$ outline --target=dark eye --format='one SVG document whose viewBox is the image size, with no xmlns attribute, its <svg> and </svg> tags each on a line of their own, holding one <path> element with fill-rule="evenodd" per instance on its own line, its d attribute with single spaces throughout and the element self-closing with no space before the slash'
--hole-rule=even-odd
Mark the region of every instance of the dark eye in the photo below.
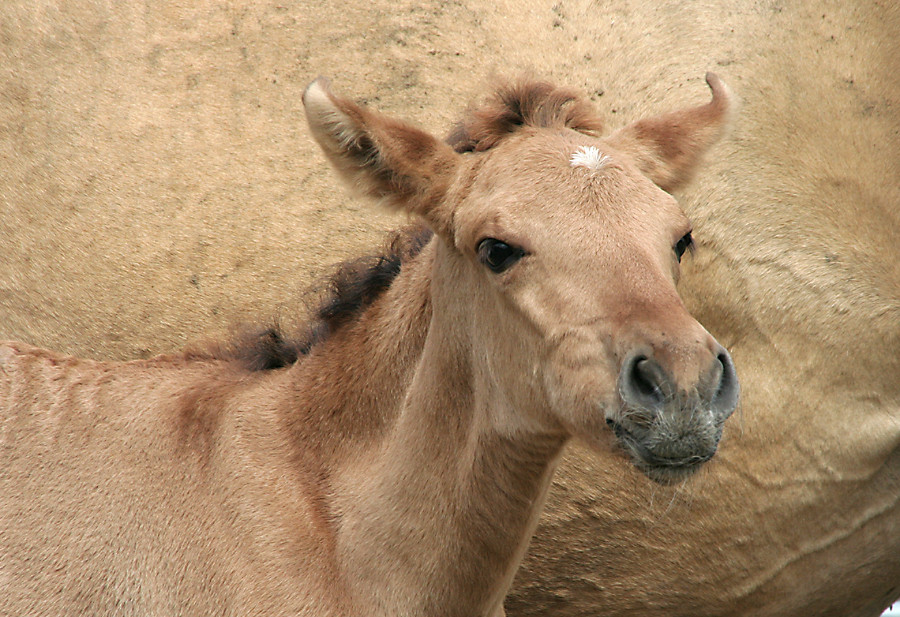
<svg viewBox="0 0 900 617">
<path fill-rule="evenodd" d="M 478 248 L 478 254 L 480 261 L 492 271 L 496 273 L 502 272 L 510 267 L 524 255 L 524 251 L 517 247 L 512 246 L 502 241 L 492 238 L 486 238 L 479 243 Z"/>
<path fill-rule="evenodd" d="M 693 240 L 690 231 L 678 241 L 674 247 L 674 251 L 676 255 L 678 262 L 680 263 L 685 252 L 693 248 Z"/>
</svg>

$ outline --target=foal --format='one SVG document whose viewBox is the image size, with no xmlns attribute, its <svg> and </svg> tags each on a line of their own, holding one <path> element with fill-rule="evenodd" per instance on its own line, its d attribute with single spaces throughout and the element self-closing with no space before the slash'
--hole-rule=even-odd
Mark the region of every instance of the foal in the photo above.
<svg viewBox="0 0 900 617">
<path fill-rule="evenodd" d="M 357 289 L 352 310 L 323 310 L 313 338 L 293 350 L 273 334 L 268 339 L 276 353 L 250 369 L 233 359 L 189 354 L 125 363 L 101 363 L 65 357 L 12 342 L 0 348 L 0 614 L 58 615 L 496 615 L 536 523 L 557 458 L 573 435 L 605 448 L 613 435 L 642 471 L 661 481 L 684 475 L 712 456 L 739 392 L 729 354 L 686 311 L 674 289 L 681 256 L 691 245 L 690 224 L 668 192 L 681 187 L 721 131 L 730 105 L 727 89 L 714 75 L 706 76 L 714 96 L 709 104 L 646 120 L 600 138 L 600 123 L 585 99 L 543 83 L 521 83 L 502 89 L 461 123 L 447 143 L 335 95 L 321 78 L 308 87 L 303 98 L 311 131 L 334 166 L 356 190 L 422 218 L 434 235 L 398 239 L 399 256 L 377 286 Z"/>
</svg>

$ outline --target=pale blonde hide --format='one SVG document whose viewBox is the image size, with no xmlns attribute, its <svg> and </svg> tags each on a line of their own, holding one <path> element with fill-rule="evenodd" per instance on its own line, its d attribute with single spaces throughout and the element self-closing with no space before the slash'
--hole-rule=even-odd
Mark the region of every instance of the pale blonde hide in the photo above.
<svg viewBox="0 0 900 617">
<path fill-rule="evenodd" d="M 729 355 L 686 311 L 675 291 L 680 251 L 674 249 L 690 225 L 666 189 L 681 187 L 725 127 L 730 93 L 717 77 L 710 73 L 711 103 L 626 126 L 605 139 L 577 128 L 598 126 L 589 105 L 561 89 L 525 82 L 508 88 L 500 103 L 461 125 L 459 135 L 478 152 L 464 155 L 420 130 L 335 96 L 320 78 L 303 95 L 311 132 L 340 173 L 360 192 L 422 217 L 436 233 L 418 254 L 407 258 L 388 289 L 311 341 L 308 352 L 283 367 L 250 371 L 230 351 L 194 352 L 129 363 L 86 361 L 16 343 L 0 345 L 0 612 L 21 615 L 130 614 L 497 616 L 533 531 L 561 451 L 570 437 L 578 436 L 598 450 L 610 449 L 610 423 L 637 465 L 657 480 L 684 476 L 714 454 L 724 422 L 735 408 L 738 387 Z M 600 146 L 612 159 L 602 170 L 580 169 L 569 162 L 576 149 Z"/>
<path fill-rule="evenodd" d="M 681 201 L 694 224 L 699 251 L 685 262 L 679 289 L 692 312 L 736 354 L 744 395 L 740 414 L 727 429 L 719 456 L 689 484 L 668 488 L 651 485 L 619 458 L 569 450 L 557 475 L 545 515 L 511 597 L 510 614 L 733 617 L 875 616 L 897 595 L 900 578 L 900 461 L 895 453 L 900 412 L 898 224 L 900 23 L 897 3 L 813 0 L 710 3 L 565 0 L 474 1 L 260 2 L 153 4 L 8 0 L 0 5 L 0 170 L 0 330 L 3 336 L 90 357 L 128 359 L 177 349 L 200 332 L 219 336 L 229 323 L 297 310 L 291 294 L 327 265 L 376 244 L 398 219 L 345 198 L 301 125 L 300 97 L 310 74 L 328 73 L 395 115 L 417 118 L 435 132 L 444 131 L 492 65 L 505 73 L 524 68 L 592 92 L 610 127 L 693 101 L 702 72 L 714 66 L 744 99 L 736 129 Z"/>
</svg>

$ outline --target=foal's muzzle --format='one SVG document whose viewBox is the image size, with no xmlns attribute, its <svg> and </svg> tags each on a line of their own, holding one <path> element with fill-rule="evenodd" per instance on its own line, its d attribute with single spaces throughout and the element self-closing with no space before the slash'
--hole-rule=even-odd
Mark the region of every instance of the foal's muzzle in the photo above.
<svg viewBox="0 0 900 617">
<path fill-rule="evenodd" d="M 618 388 L 623 408 L 607 420 L 624 448 L 632 457 L 637 465 L 651 477 L 660 481 L 682 476 L 692 471 L 715 454 L 725 421 L 734 411 L 738 402 L 739 386 L 732 359 L 725 349 L 716 344 L 698 379 L 692 384 L 679 386 L 671 374 L 652 354 L 635 352 L 626 358 L 619 373 Z"/>
</svg>

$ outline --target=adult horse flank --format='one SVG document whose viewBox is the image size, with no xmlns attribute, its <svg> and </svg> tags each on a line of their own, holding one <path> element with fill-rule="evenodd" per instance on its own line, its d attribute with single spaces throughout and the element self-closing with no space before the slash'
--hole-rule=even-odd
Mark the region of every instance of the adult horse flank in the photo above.
<svg viewBox="0 0 900 617">
<path fill-rule="evenodd" d="M 715 453 L 724 423 L 737 404 L 738 384 L 730 356 L 683 307 L 675 289 L 681 255 L 691 245 L 690 224 L 670 194 L 690 178 L 704 152 L 720 137 L 729 109 L 729 91 L 710 74 L 711 103 L 634 123 L 604 138 L 589 103 L 568 90 L 526 80 L 503 87 L 462 121 L 447 142 L 336 96 L 322 78 L 308 86 L 303 99 L 312 133 L 338 171 L 359 191 L 422 218 L 428 227 L 398 233 L 385 257 L 345 264 L 333 280 L 336 290 L 309 327 L 309 337 L 292 339 L 270 330 L 253 341 L 127 363 L 85 361 L 11 342 L 0 347 L 0 400 L 3 450 L 0 466 L 0 610 L 3 614 L 496 615 L 524 553 L 563 445 L 576 436 L 599 448 L 609 447 L 612 434 L 638 467 L 659 482 L 684 477 Z"/>
</svg>

